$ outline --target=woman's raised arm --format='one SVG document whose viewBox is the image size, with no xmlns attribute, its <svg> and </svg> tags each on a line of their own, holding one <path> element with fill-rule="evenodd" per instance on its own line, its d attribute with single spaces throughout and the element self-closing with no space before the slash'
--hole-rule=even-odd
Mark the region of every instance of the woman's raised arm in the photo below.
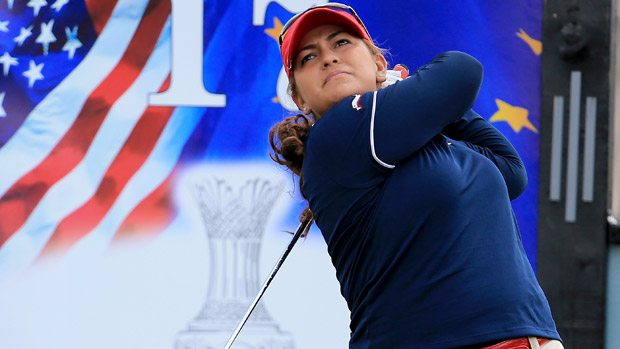
<svg viewBox="0 0 620 349">
<path fill-rule="evenodd" d="M 415 152 L 436 135 L 446 126 L 460 117 L 471 108 L 476 98 L 482 81 L 483 71 L 482 64 L 469 55 L 455 50 L 437 55 L 429 64 L 421 67 L 408 78 L 384 89 L 378 91 L 374 94 L 373 113 L 371 123 L 374 155 L 385 164 L 395 165 Z"/>
<path fill-rule="evenodd" d="M 502 174 L 508 190 L 510 199 L 513 200 L 523 193 L 527 185 L 528 179 L 525 167 L 519 155 L 516 150 L 504 135 L 486 120 L 471 109 L 455 122 L 447 126 L 441 133 L 453 139 L 464 141 L 465 145 L 483 155 L 489 159 L 495 164 Z"/>
</svg>

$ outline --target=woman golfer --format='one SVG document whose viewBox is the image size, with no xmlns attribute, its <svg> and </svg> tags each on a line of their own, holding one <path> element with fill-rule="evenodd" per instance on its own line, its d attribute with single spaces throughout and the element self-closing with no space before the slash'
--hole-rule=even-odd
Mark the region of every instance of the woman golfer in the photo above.
<svg viewBox="0 0 620 349">
<path fill-rule="evenodd" d="M 439 55 L 405 79 L 389 84 L 390 72 L 381 50 L 374 45 L 365 27 L 351 7 L 330 3 L 306 10 L 286 24 L 280 37 L 281 52 L 292 98 L 303 114 L 288 118 L 274 126 L 270 133 L 274 160 L 298 174 L 302 195 L 310 202 L 301 219 L 313 216 L 324 237 L 345 299 L 351 312 L 350 348 L 562 348 L 548 304 L 525 254 L 510 201 L 522 194 L 528 181 L 522 160 L 507 139 L 484 119 L 471 110 L 481 84 L 482 66 L 475 58 L 460 52 L 447 52 Z"/>
</svg>

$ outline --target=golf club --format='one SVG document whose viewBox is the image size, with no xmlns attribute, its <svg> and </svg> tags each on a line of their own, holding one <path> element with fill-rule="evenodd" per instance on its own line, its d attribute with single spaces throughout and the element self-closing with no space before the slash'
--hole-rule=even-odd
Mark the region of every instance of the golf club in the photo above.
<svg viewBox="0 0 620 349">
<path fill-rule="evenodd" d="M 278 271 L 297 241 L 312 221 L 312 218 L 303 222 L 301 222 L 297 230 L 293 236 L 289 244 L 280 257 L 278 261 L 267 278 L 245 314 L 237 326 L 224 348 L 225 349 L 230 349 L 233 343 L 259 301 Z"/>
</svg>

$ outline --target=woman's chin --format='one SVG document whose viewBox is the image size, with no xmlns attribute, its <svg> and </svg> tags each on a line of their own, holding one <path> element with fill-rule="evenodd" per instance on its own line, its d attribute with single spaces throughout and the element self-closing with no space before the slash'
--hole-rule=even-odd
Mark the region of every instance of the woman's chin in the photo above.
<svg viewBox="0 0 620 349">
<path fill-rule="evenodd" d="M 356 86 L 351 86 L 351 84 L 343 83 L 333 84 L 330 88 L 330 99 L 334 100 L 338 102 L 345 98 L 349 96 L 363 93 L 362 89 Z"/>
</svg>

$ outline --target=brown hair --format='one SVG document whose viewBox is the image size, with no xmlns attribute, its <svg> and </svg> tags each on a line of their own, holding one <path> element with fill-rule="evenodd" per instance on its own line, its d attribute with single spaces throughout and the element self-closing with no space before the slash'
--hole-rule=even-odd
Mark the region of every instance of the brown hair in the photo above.
<svg viewBox="0 0 620 349">
<path fill-rule="evenodd" d="M 303 114 L 296 115 L 287 117 L 282 121 L 275 124 L 269 131 L 269 139 L 270 145 L 273 151 L 269 154 L 272 160 L 281 165 L 285 166 L 295 175 L 299 176 L 299 187 L 302 197 L 307 200 L 302 188 L 303 184 L 303 176 L 302 169 L 305 152 L 305 144 L 311 126 L 319 119 L 315 116 L 307 116 Z M 372 55 L 386 55 L 387 51 L 378 47 L 372 42 L 367 40 L 363 40 Z M 297 88 L 294 76 L 294 71 L 291 69 L 291 76 L 289 80 L 288 93 L 292 95 L 297 92 Z M 314 218 L 313 214 L 308 206 L 302 212 L 299 218 L 301 223 Z M 302 235 L 305 236 L 310 228 L 309 224 L 307 228 Z"/>
</svg>

